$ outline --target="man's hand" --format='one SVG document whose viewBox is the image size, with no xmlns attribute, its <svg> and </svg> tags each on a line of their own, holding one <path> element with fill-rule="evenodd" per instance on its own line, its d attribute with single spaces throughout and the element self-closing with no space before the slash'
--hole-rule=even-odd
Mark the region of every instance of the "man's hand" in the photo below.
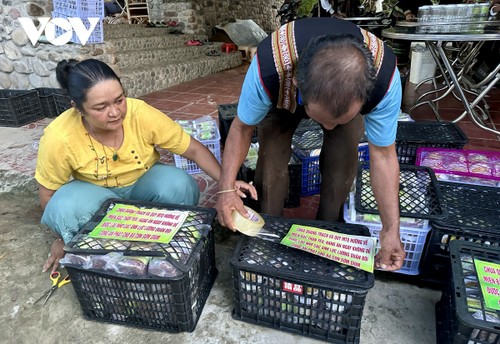
<svg viewBox="0 0 500 344">
<path fill-rule="evenodd" d="M 62 239 L 58 238 L 53 243 L 51 247 L 51 251 L 49 257 L 43 267 L 42 272 L 46 272 L 49 268 L 51 268 L 51 272 L 56 271 L 59 266 L 59 260 L 63 258 L 65 254 L 64 251 L 64 242 Z"/>
<path fill-rule="evenodd" d="M 234 226 L 231 214 L 233 210 L 239 211 L 243 216 L 248 217 L 249 215 L 244 207 L 243 203 L 239 196 L 236 192 L 220 193 L 218 199 L 216 206 L 218 220 L 221 225 L 226 227 L 235 232 L 237 230 Z"/>
<path fill-rule="evenodd" d="M 396 236 L 391 233 L 386 233 L 382 230 L 380 233 L 379 238 L 381 246 L 380 250 L 375 257 L 375 268 L 390 271 L 399 270 L 402 266 L 406 255 L 403 244 L 401 242 L 399 236 Z"/>
</svg>

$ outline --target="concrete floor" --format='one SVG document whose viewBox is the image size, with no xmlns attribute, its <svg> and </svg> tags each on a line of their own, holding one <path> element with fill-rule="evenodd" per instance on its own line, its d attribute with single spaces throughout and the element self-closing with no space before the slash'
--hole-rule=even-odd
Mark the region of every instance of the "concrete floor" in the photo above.
<svg viewBox="0 0 500 344">
<path fill-rule="evenodd" d="M 0 207 L 2 215 L 0 219 L 0 273 L 3 277 L 0 282 L 0 334 L 0 343 L 159 343 L 313 343 L 318 341 L 304 337 L 249 324 L 232 319 L 233 293 L 228 259 L 233 249 L 236 235 L 231 235 L 216 243 L 216 262 L 219 273 L 195 330 L 191 333 L 171 334 L 85 320 L 71 284 L 58 290 L 45 306 L 33 303 L 41 292 L 50 285 L 48 275 L 40 272 L 51 243 L 51 235 L 38 224 L 40 213 L 35 194 L 27 191 L 13 191 L 0 194 Z M 377 275 L 375 286 L 368 292 L 361 325 L 361 343 L 371 344 L 380 343 L 435 343 L 434 303 L 441 297 L 439 292 L 398 281 Z"/>
<path fill-rule="evenodd" d="M 0 203 L 0 273 L 3 277 L 0 281 L 0 343 L 156 343 L 160 342 L 187 343 L 313 343 L 318 341 L 305 337 L 254 325 L 232 319 L 233 297 L 231 278 L 228 260 L 238 235 L 226 233 L 216 236 L 216 260 L 219 274 L 194 332 L 174 334 L 144 330 L 85 320 L 71 285 L 64 287 L 55 294 L 45 307 L 33 303 L 42 291 L 51 285 L 47 274 L 41 273 L 41 268 L 47 256 L 52 240 L 48 230 L 38 225 L 41 213 L 32 177 L 36 160 L 36 143 L 49 119 L 20 128 L 0 128 L 0 178 L 1 182 Z M 376 273 L 375 286 L 368 292 L 361 325 L 361 343 L 370 344 L 389 343 L 435 343 L 434 303 L 441 297 L 439 291 L 419 287 L 404 280 L 401 275 Z M 210 189 L 206 176 L 200 175 L 198 179 L 200 185 L 206 182 L 204 193 Z"/>
<path fill-rule="evenodd" d="M 41 213 L 33 180 L 37 151 L 37 143 L 50 119 L 45 119 L 19 128 L 0 128 L 0 275 L 0 343 L 162 343 L 314 343 L 319 341 L 246 323 L 232 319 L 233 293 L 228 261 L 238 236 L 228 233 L 218 233 L 216 241 L 216 261 L 219 273 L 194 332 L 174 334 L 150 331 L 85 320 L 71 284 L 58 291 L 45 307 L 32 303 L 50 284 L 48 274 L 40 273 L 51 244 L 52 237 L 47 229 L 38 225 Z M 366 344 L 419 344 L 436 343 L 434 305 L 440 297 L 440 291 L 419 287 L 400 274 L 384 274 L 375 272 L 375 285 L 367 294 L 361 325 L 361 343 Z M 174 119 L 183 119 L 207 115 L 217 118 L 217 104 L 225 104 L 237 101 L 245 71 L 244 67 L 230 70 L 141 97 Z M 498 138 L 476 128 L 465 120 L 458 123 L 470 139 L 466 149 L 500 150 Z M 302 197 L 300 208 L 286 209 L 285 217 L 314 218 L 317 196 Z M 195 176 L 202 192 L 200 204 L 209 207 L 215 205 L 214 184 L 204 173 Z M 447 120 L 462 110 L 452 98 L 438 109 Z M 491 113 L 496 122 L 500 117 L 500 102 L 496 88 L 489 99 Z M 411 113 L 414 119 L 434 120 L 427 108 Z M 412 98 L 406 103 L 410 105 L 417 94 L 409 92 L 407 87 L 406 96 Z M 163 162 L 171 162 L 172 158 L 167 156 Z"/>
<path fill-rule="evenodd" d="M 50 284 L 48 274 L 40 273 L 51 244 L 52 237 L 47 229 L 39 225 L 41 215 L 33 177 L 37 154 L 37 143 L 50 119 L 46 118 L 19 128 L 0 127 L 0 271 L 2 278 L 0 282 L 0 343 L 156 343 L 160 342 L 189 343 L 315 343 L 320 341 L 235 320 L 231 317 L 234 296 L 228 260 L 239 236 L 226 231 L 216 233 L 216 262 L 219 273 L 194 332 L 172 334 L 85 320 L 71 285 L 64 287 L 55 294 L 45 307 L 32 303 Z M 434 306 L 441 295 L 441 291 L 420 287 L 412 279 L 400 274 L 375 272 L 375 286 L 367 294 L 361 325 L 361 344 L 419 344 L 436 343 L 435 313 Z M 175 119 L 191 119 L 205 114 L 217 119 L 217 105 L 237 102 L 247 65 L 242 66 L 140 97 Z M 499 139 L 477 128 L 466 119 L 458 123 L 470 140 L 465 149 L 500 150 Z M 285 216 L 313 219 L 318 202 L 318 195 L 301 197 L 301 207 L 285 209 Z M 202 192 L 199 205 L 211 207 L 215 204 L 215 184 L 206 174 L 194 175 Z M 454 118 L 461 108 L 454 99 L 446 99 L 439 104 L 440 114 L 447 120 Z M 496 124 L 500 127 L 500 88 L 492 90 L 489 98 L 490 112 Z M 423 107 L 412 113 L 414 120 L 434 120 L 429 111 Z M 407 109 L 418 94 L 407 84 L 404 102 Z M 172 155 L 162 155 L 162 162 L 172 163 Z"/>
</svg>

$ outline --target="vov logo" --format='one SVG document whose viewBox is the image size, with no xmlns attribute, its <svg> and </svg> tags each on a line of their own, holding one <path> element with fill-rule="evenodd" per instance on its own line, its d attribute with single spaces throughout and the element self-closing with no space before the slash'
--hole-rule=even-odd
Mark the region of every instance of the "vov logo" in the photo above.
<svg viewBox="0 0 500 344">
<path fill-rule="evenodd" d="M 85 26 L 81 18 L 74 17 L 70 18 L 54 18 L 42 17 L 38 18 L 40 25 L 39 29 L 36 28 L 32 19 L 28 17 L 20 17 L 19 21 L 27 35 L 33 45 L 35 45 L 43 32 L 45 31 L 45 36 L 50 43 L 57 46 L 63 45 L 69 42 L 72 36 L 74 31 L 82 45 L 85 45 L 96 26 L 100 20 L 100 18 L 96 17 L 87 18 L 90 24 L 88 30 Z M 64 33 L 56 37 L 56 26 L 57 26 L 64 30 Z"/>
</svg>

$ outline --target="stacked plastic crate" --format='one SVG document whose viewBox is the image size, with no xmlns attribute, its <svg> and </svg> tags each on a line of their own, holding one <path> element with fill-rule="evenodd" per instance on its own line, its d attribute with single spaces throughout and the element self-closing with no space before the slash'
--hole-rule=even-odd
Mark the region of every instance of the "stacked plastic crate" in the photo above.
<svg viewBox="0 0 500 344">
<path fill-rule="evenodd" d="M 436 147 L 462 149 L 464 145 L 469 141 L 461 129 L 454 123 L 432 122 L 398 122 L 397 136 L 396 141 L 396 149 L 399 162 L 403 164 L 415 164 L 417 152 L 417 149 L 421 147 Z"/>
<path fill-rule="evenodd" d="M 176 120 L 188 134 L 195 138 L 208 148 L 219 162 L 221 161 L 220 144 L 220 133 L 215 120 L 208 116 L 203 116 L 194 120 Z M 174 154 L 174 159 L 176 167 L 180 168 L 191 174 L 200 173 L 201 171 L 200 167 L 194 162 L 179 155 Z"/>
<path fill-rule="evenodd" d="M 66 19 L 73 18 L 80 18 L 87 31 L 91 28 L 91 23 L 88 18 L 99 18 L 99 20 L 90 34 L 86 44 L 102 43 L 104 38 L 103 22 L 104 14 L 104 0 L 53 0 L 53 7 L 52 18 L 62 18 Z M 66 33 L 67 30 L 56 25 L 55 28 L 55 35 L 58 37 Z M 82 43 L 74 30 L 70 41 L 81 45 Z"/>
<path fill-rule="evenodd" d="M 105 202 L 99 211 L 65 247 L 66 256 L 63 261 L 86 319 L 170 332 L 192 332 L 195 328 L 216 276 L 214 234 L 211 226 L 216 215 L 214 209 L 111 199 Z M 93 238 L 88 235 L 110 210 L 123 205 L 136 207 L 153 214 L 155 209 L 187 212 L 187 218 L 169 242 L 165 243 Z"/>
<path fill-rule="evenodd" d="M 450 269 L 449 250 L 450 242 L 457 239 L 494 246 L 500 246 L 500 188 L 489 187 L 449 182 L 438 182 L 439 187 L 449 215 L 445 219 L 431 221 L 432 230 L 422 260 L 422 273 L 420 277 L 423 281 L 434 284 L 448 284 L 447 273 Z"/>
<path fill-rule="evenodd" d="M 0 126 L 13 127 L 18 127 L 23 125 L 43 118 L 41 107 L 37 91 L 35 90 L 2 90 L 0 92 Z"/>
<path fill-rule="evenodd" d="M 442 197 L 438 188 L 434 173 L 429 168 L 406 165 L 400 165 L 400 188 L 399 192 L 400 210 L 400 237 L 407 255 L 401 269 L 395 272 L 411 275 L 419 275 L 419 268 L 427 237 L 430 230 L 429 219 L 442 219 L 447 215 L 443 205 Z M 372 236 L 378 238 L 382 228 L 377 205 L 370 182 L 369 163 L 360 164 L 356 181 L 356 190 L 350 196 L 344 207 L 344 220 L 348 223 L 364 225 L 368 227 Z"/>
<path fill-rule="evenodd" d="M 305 126 L 297 129 L 293 136 L 292 140 L 293 152 L 302 161 L 302 181 L 301 196 L 306 196 L 318 194 L 320 190 L 321 181 L 321 177 L 319 165 L 319 158 L 323 141 L 323 132 L 320 127 L 309 127 Z"/>
<path fill-rule="evenodd" d="M 499 291 L 497 277 L 490 277 L 499 275 L 498 264 L 500 264 L 500 248 L 456 240 L 450 243 L 451 272 L 446 275 L 451 279 L 443 291 L 441 300 L 436 305 L 436 335 L 437 343 L 450 344 L 500 344 L 500 314 L 498 303 L 493 307 L 486 302 L 485 292 L 491 294 L 487 297 L 498 298 Z M 491 287 L 481 285 L 493 281 Z M 479 269 L 483 269 L 484 273 Z"/>
<path fill-rule="evenodd" d="M 279 244 L 293 224 L 305 225 L 353 235 L 369 236 L 368 230 L 362 226 L 335 223 L 323 221 L 310 221 L 264 216 L 265 224 L 264 229 L 271 233 L 277 234 L 281 239 L 267 240 L 242 236 L 236 246 L 230 262 L 232 270 L 235 299 L 234 318 L 240 320 L 322 340 L 337 343 L 359 343 L 362 315 L 367 293 L 374 283 L 373 274 Z"/>
<path fill-rule="evenodd" d="M 71 107 L 71 99 L 67 93 L 67 92 L 62 89 L 54 88 L 36 88 L 38 93 L 42 112 L 43 116 L 49 118 L 56 117 L 66 110 Z"/>
<path fill-rule="evenodd" d="M 468 140 L 461 130 L 456 124 L 452 123 L 420 122 L 407 122 L 403 121 L 398 123 L 396 142 L 396 149 L 399 162 L 403 164 L 415 164 L 416 155 L 418 147 L 439 147 L 462 148 L 466 144 Z M 293 140 L 294 153 L 302 160 L 302 196 L 318 194 L 320 189 L 321 179 L 319 164 L 319 157 L 323 140 L 323 134 L 322 130 L 316 122 L 316 126 L 312 126 L 304 125 L 295 132 Z M 370 160 L 368 143 L 364 137 L 358 147 L 358 160 L 361 162 Z"/>
</svg>

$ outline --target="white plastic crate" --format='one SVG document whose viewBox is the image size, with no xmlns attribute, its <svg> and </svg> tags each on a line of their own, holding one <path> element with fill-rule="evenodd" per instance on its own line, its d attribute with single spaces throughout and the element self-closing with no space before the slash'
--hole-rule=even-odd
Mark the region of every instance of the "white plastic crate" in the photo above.
<svg viewBox="0 0 500 344">
<path fill-rule="evenodd" d="M 195 138 L 208 148 L 219 162 L 221 161 L 220 150 L 220 133 L 215 120 L 209 116 L 204 116 L 194 120 L 179 120 L 177 121 L 191 136 Z M 193 174 L 202 172 L 199 166 L 194 162 L 179 155 L 174 154 L 174 159 L 176 167 L 185 170 L 188 174 Z"/>
<path fill-rule="evenodd" d="M 104 0 L 53 0 L 53 11 L 64 15 L 68 17 L 77 17 L 83 19 L 90 17 L 97 17 L 104 18 Z"/>
<path fill-rule="evenodd" d="M 101 18 L 96 25 L 85 44 L 103 43 L 104 37 L 103 23 L 102 16 L 99 17 Z M 52 18 L 63 18 L 67 19 L 73 16 L 53 11 L 52 14 Z M 82 44 L 75 32 L 73 31 L 72 37 L 71 37 L 70 41 L 77 44 Z M 58 37 L 66 32 L 66 31 L 56 25 L 55 28 L 56 33 L 56 37 Z M 84 18 L 80 18 L 87 29 L 90 27 L 90 23 L 88 19 Z"/>
<path fill-rule="evenodd" d="M 406 256 L 401 269 L 394 272 L 410 275 L 419 275 L 419 265 L 422 255 L 428 233 L 430 230 L 429 221 L 424 219 L 408 218 L 401 217 L 400 222 L 400 237 L 406 252 Z M 346 223 L 363 225 L 369 228 L 371 236 L 378 239 L 382 226 L 379 215 L 357 213 L 354 207 L 354 193 L 349 194 L 349 201 L 344 204 L 344 219 Z"/>
</svg>

